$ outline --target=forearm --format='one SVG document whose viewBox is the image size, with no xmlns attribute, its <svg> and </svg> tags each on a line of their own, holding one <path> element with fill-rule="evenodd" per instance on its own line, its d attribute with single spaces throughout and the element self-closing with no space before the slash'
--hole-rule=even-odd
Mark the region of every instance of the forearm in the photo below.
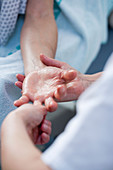
<svg viewBox="0 0 113 170">
<path fill-rule="evenodd" d="M 21 118 L 16 115 L 16 113 L 11 113 L 13 114 L 7 117 L 2 126 L 1 143 L 2 151 L 1 149 L 2 161 L 2 169 L 5 170 L 26 170 L 24 169 L 31 170 L 35 170 L 39 168 L 40 170 L 40 166 L 44 169 L 46 170 L 45 165 L 40 161 L 40 157 L 41 153 L 33 144 L 30 138 L 27 133 L 27 131 L 23 122 Z"/>
<path fill-rule="evenodd" d="M 22 30 L 21 35 L 21 45 L 23 60 L 24 62 L 25 74 L 29 74 L 28 73 L 37 69 L 39 69 L 44 66 L 40 60 L 40 53 L 42 53 L 48 56 L 49 57 L 54 58 L 55 56 L 56 49 L 57 45 L 57 30 L 56 23 L 54 18 L 53 9 L 53 0 L 47 0 L 49 1 L 43 0 L 29 0 L 28 2 L 25 20 Z"/>
</svg>

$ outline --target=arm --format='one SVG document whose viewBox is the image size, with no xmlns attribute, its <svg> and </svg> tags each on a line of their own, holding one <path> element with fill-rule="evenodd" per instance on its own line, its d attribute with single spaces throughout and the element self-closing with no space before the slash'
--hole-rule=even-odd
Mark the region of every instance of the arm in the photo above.
<svg viewBox="0 0 113 170">
<path fill-rule="evenodd" d="M 1 153 L 2 159 L 2 169 L 5 170 L 31 170 L 43 169 L 44 170 L 49 170 L 49 168 L 40 160 L 41 153 L 34 145 L 31 139 L 32 137 L 33 133 L 33 129 L 39 125 L 43 119 L 43 117 L 46 113 L 45 109 L 41 106 L 38 105 L 36 106 L 31 105 L 27 104 L 14 111 L 8 115 L 8 116 L 3 123 L 2 128 L 1 145 L 2 149 Z"/>
<path fill-rule="evenodd" d="M 54 18 L 53 9 L 53 0 L 28 0 L 28 2 L 26 12 L 25 21 L 22 29 L 21 36 L 21 47 L 24 64 L 25 74 L 26 75 L 30 72 L 35 70 L 39 70 L 39 69 L 44 67 L 44 65 L 40 60 L 40 53 L 42 53 L 52 58 L 54 58 L 56 50 L 57 44 L 57 30 L 56 23 Z"/>
<path fill-rule="evenodd" d="M 41 55 L 40 58 L 42 62 L 43 63 L 48 67 L 47 70 L 51 69 L 49 68 L 53 68 L 55 69 L 53 70 L 57 73 L 53 75 L 54 72 L 53 71 L 50 71 L 49 75 L 49 79 L 54 77 L 55 82 L 53 84 L 53 80 L 51 79 L 52 84 L 48 84 L 48 80 L 47 79 L 47 84 L 49 85 L 48 89 L 49 89 L 51 93 L 50 93 L 52 98 L 56 99 L 56 101 L 61 102 L 76 100 L 77 100 L 82 93 L 84 91 L 101 76 L 102 72 L 101 72 L 94 74 L 91 75 L 83 74 L 76 70 L 66 63 L 55 60 L 45 56 L 46 55 Z M 16 85 L 20 88 L 22 88 L 24 77 L 23 75 L 18 75 L 17 77 L 18 81 Z M 50 107 L 50 105 L 51 99 L 49 103 L 45 102 L 47 109 L 50 111 L 51 110 L 47 108 L 49 107 Z M 59 73 L 63 75 L 66 71 L 68 74 L 65 74 L 65 78 L 64 76 L 59 76 L 59 80 L 58 77 Z M 56 88 L 54 87 L 56 80 L 59 82 L 56 87 Z M 40 97 L 40 94 L 43 96 L 45 95 L 41 93 L 36 95 Z M 43 83 L 46 85 L 45 89 L 47 89 L 46 81 Z M 46 90 L 41 90 L 41 86 L 40 89 L 37 91 L 44 91 Z M 27 88 L 29 92 L 30 90 L 30 86 Z M 61 80 L 63 77 L 64 82 L 61 82 Z M 60 69 L 60 73 L 59 70 L 54 70 L 57 69 Z M 50 88 L 51 86 L 52 88 L 52 89 Z M 47 92 L 48 94 L 48 91 Z"/>
<path fill-rule="evenodd" d="M 48 74 L 48 69 L 46 69 L 46 76 L 45 74 L 45 70 L 46 66 L 41 62 L 40 57 L 40 53 L 43 53 L 52 58 L 54 58 L 56 50 L 57 44 L 57 30 L 56 23 L 54 18 L 53 9 L 53 0 L 28 0 L 27 8 L 26 13 L 25 22 L 22 29 L 21 36 L 21 47 L 24 65 L 25 75 L 26 82 L 23 90 L 23 86 L 22 88 L 22 98 L 21 98 L 14 103 L 16 107 L 17 106 L 27 103 L 28 103 L 30 99 L 33 103 L 34 101 L 34 93 L 32 93 L 32 89 L 34 89 L 34 83 L 30 83 L 31 88 L 30 92 L 27 88 L 31 79 L 38 83 L 39 80 L 38 78 L 41 70 L 42 74 L 43 72 L 41 79 L 40 78 L 41 86 L 44 92 L 42 79 L 46 79 L 49 73 Z M 50 106 L 48 106 L 51 111 L 51 106 L 55 111 L 56 109 L 56 105 L 57 105 L 53 100 L 52 98 L 49 98 L 49 103 L 54 103 Z M 45 95 L 47 99 L 46 93 L 43 97 L 43 101 L 41 102 L 45 102 Z M 37 83 L 36 87 L 40 89 L 40 85 L 39 88 Z M 37 75 L 38 77 L 36 79 L 36 72 L 37 70 Z M 31 75 L 32 73 L 32 78 L 29 74 Z M 54 72 L 54 69 L 51 71 Z M 45 91 L 47 91 L 46 88 Z"/>
</svg>

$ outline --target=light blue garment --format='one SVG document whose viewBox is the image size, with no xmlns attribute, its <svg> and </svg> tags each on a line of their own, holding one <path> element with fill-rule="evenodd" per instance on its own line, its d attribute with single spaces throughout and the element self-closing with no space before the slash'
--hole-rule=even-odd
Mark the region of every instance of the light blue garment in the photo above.
<svg viewBox="0 0 113 170">
<path fill-rule="evenodd" d="M 12 34 L 14 32 L 18 17 L 19 14 L 25 14 L 27 0 L 2 0 L 0 11 L 0 45 L 5 45 L 7 42 L 9 38 Z"/>
<path fill-rule="evenodd" d="M 108 16 L 110 12 L 110 11 L 113 7 L 113 0 L 62 0 L 59 7 L 60 7 L 61 11 L 61 12 L 57 20 L 57 24 L 59 29 L 59 36 L 58 47 L 56 57 L 59 60 L 67 62 L 69 64 L 78 70 L 84 73 L 88 68 L 91 63 L 95 58 L 100 48 L 101 44 L 106 42 L 107 40 L 108 28 Z"/>
<path fill-rule="evenodd" d="M 5 57 L 14 53 L 18 50 L 20 50 L 20 33 L 23 25 L 24 19 L 24 15 L 20 15 L 18 19 L 18 22 L 17 22 L 15 30 L 8 42 L 5 46 L 0 46 L 0 57 Z"/>
<path fill-rule="evenodd" d="M 5 57 L 14 53 L 18 50 L 20 50 L 20 33 L 23 25 L 24 19 L 24 15 L 20 15 L 18 19 L 18 22 L 17 22 L 15 30 L 8 42 L 5 46 L 0 46 L 0 57 Z"/>
</svg>

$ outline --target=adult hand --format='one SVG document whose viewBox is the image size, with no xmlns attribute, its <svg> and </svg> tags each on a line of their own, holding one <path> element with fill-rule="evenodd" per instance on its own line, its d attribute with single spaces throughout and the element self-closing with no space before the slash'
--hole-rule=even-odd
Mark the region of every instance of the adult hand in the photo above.
<svg viewBox="0 0 113 170">
<path fill-rule="evenodd" d="M 72 80 L 76 77 L 76 71 L 69 69 L 71 70 L 66 70 L 55 67 L 47 66 L 37 71 L 34 71 L 30 73 L 25 77 L 19 74 L 18 73 L 17 77 L 19 81 L 16 82 L 16 85 L 20 88 L 22 88 L 22 97 L 16 101 L 14 102 L 15 106 L 19 106 L 28 102 L 31 101 L 33 102 L 38 100 L 42 104 L 44 103 L 48 111 L 55 111 L 57 108 L 57 104 L 54 100 L 54 93 L 59 85 L 63 85 L 68 82 Z"/>
<path fill-rule="evenodd" d="M 68 82 L 65 84 L 57 86 L 57 88 L 54 93 L 54 97 L 55 97 L 57 101 L 61 101 L 62 102 L 66 101 L 77 100 L 78 98 L 85 89 L 86 89 L 95 81 L 101 76 L 101 73 L 99 73 L 91 75 L 87 75 L 83 74 L 76 70 L 66 63 L 58 61 L 54 59 L 52 59 L 43 55 L 41 55 L 40 58 L 43 63 L 47 66 L 50 66 L 59 68 L 63 70 L 75 70 L 75 71 L 77 74 L 76 78 L 73 80 L 69 82 Z"/>
<path fill-rule="evenodd" d="M 24 123 L 25 126 L 27 130 L 27 132 L 29 135 L 34 144 L 44 144 L 48 142 L 49 142 L 50 138 L 51 130 L 51 122 L 45 119 L 45 117 L 47 113 L 46 108 L 39 103 L 38 102 L 34 104 L 26 104 L 20 107 L 14 111 L 13 110 L 14 115 L 15 113 L 18 119 L 21 118 Z"/>
</svg>

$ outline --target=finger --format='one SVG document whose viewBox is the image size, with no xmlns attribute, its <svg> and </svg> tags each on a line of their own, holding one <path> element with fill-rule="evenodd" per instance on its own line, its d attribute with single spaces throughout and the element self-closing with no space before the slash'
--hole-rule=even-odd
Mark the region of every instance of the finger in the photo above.
<svg viewBox="0 0 113 170">
<path fill-rule="evenodd" d="M 41 105 L 43 103 L 39 100 L 35 100 L 34 103 L 34 105 Z"/>
<path fill-rule="evenodd" d="M 50 126 L 51 126 L 51 121 L 50 121 L 46 119 L 44 119 L 43 122 L 44 123 Z"/>
<path fill-rule="evenodd" d="M 47 111 L 52 112 L 56 111 L 58 106 L 57 102 L 54 101 L 52 97 L 47 98 L 45 100 L 45 104 Z"/>
<path fill-rule="evenodd" d="M 51 133 L 51 125 L 49 124 L 43 123 L 41 127 L 41 131 L 44 132 L 45 132 L 45 133 L 50 135 Z"/>
<path fill-rule="evenodd" d="M 56 101 L 62 101 L 62 99 L 64 99 L 66 95 L 66 92 L 67 90 L 65 85 L 59 85 L 54 93 L 54 98 L 58 100 Z"/>
<path fill-rule="evenodd" d="M 14 102 L 14 104 L 17 108 L 18 107 L 24 104 L 29 102 L 29 98 L 27 96 L 23 96 L 21 97 L 17 100 Z"/>
<path fill-rule="evenodd" d="M 35 108 L 37 108 L 39 110 L 40 108 L 40 112 L 42 116 L 43 114 L 43 119 L 41 124 L 43 124 L 44 121 L 46 117 L 47 113 L 46 107 L 41 104 L 40 101 L 35 100 L 33 104 L 34 104 Z"/>
<path fill-rule="evenodd" d="M 68 71 L 63 71 L 61 75 L 61 79 L 62 78 L 66 81 L 70 81 L 76 78 L 77 74 L 78 73 L 74 70 L 70 70 Z"/>
<path fill-rule="evenodd" d="M 39 136 L 37 141 L 36 144 L 44 144 L 48 143 L 50 139 L 50 135 L 47 134 L 43 132 L 41 135 L 42 136 Z"/>
<path fill-rule="evenodd" d="M 54 98 L 58 101 L 60 102 L 69 101 L 77 100 L 80 95 L 84 90 L 82 86 L 81 88 L 81 85 L 77 83 L 73 82 L 71 82 L 66 85 L 60 85 L 58 86 L 56 91 L 54 93 Z"/>
<path fill-rule="evenodd" d="M 36 144 L 38 136 L 38 127 L 37 127 L 32 130 L 33 137 L 32 135 L 33 139 L 34 144 Z"/>
<path fill-rule="evenodd" d="M 50 135 L 46 134 L 47 133 L 42 133 L 41 136 L 42 144 L 48 143 L 50 140 Z"/>
<path fill-rule="evenodd" d="M 61 62 L 57 60 L 50 58 L 42 54 L 40 54 L 40 58 L 43 63 L 48 66 L 51 66 L 61 68 L 63 66 L 63 62 Z"/>
<path fill-rule="evenodd" d="M 44 97 L 42 96 L 37 96 L 39 97 L 34 97 L 34 99 L 33 100 L 35 105 L 42 104 L 40 105 L 44 104 Z M 33 98 L 33 97 L 32 96 L 32 98 Z"/>
<path fill-rule="evenodd" d="M 15 84 L 18 88 L 22 89 L 22 84 L 24 84 L 20 81 L 16 81 L 18 82 L 15 82 Z"/>
<path fill-rule="evenodd" d="M 19 81 L 23 82 L 25 78 L 25 76 L 21 74 L 17 74 L 16 77 Z"/>
</svg>

